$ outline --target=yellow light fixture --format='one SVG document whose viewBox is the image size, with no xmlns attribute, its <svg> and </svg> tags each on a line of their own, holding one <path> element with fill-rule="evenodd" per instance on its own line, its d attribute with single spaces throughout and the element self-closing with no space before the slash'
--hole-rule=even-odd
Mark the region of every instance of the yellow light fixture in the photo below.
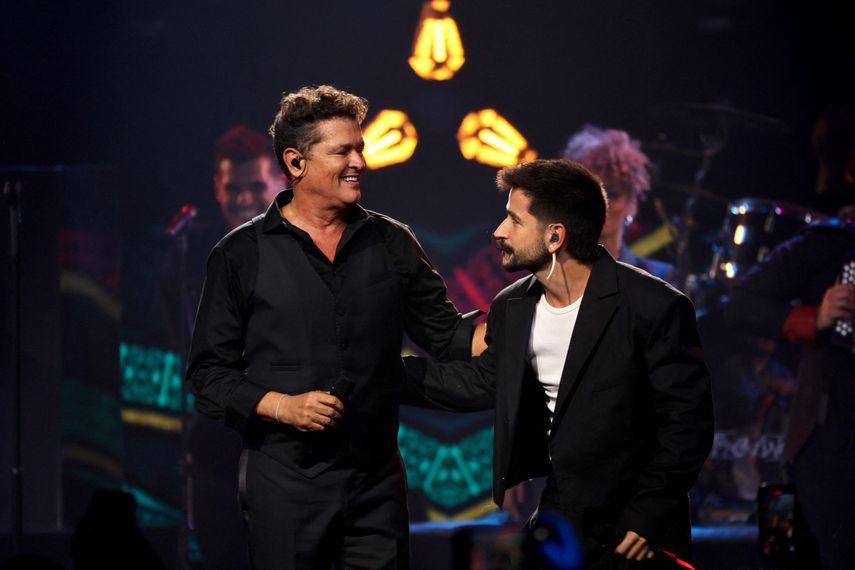
<svg viewBox="0 0 855 570">
<path fill-rule="evenodd" d="M 458 130 L 457 137 L 461 152 L 466 159 L 498 167 L 502 167 L 532 160 L 537 157 L 537 152 L 529 148 L 526 139 L 504 118 L 493 109 L 487 109 L 469 113 L 463 120 Z"/>
<path fill-rule="evenodd" d="M 746 226 L 742 224 L 738 224 L 734 232 L 733 241 L 734 245 L 740 245 L 744 242 L 746 234 Z"/>
<path fill-rule="evenodd" d="M 464 51 L 456 22 L 449 14 L 450 2 L 446 0 L 431 0 L 423 3 L 409 64 L 420 78 L 432 80 L 448 80 L 461 68 L 465 61 Z"/>
<path fill-rule="evenodd" d="M 363 138 L 365 142 L 364 155 L 368 168 L 377 169 L 394 164 L 405 162 L 412 156 L 416 148 L 418 139 L 416 130 L 404 112 L 396 110 L 387 110 L 381 111 L 363 131 Z"/>
</svg>

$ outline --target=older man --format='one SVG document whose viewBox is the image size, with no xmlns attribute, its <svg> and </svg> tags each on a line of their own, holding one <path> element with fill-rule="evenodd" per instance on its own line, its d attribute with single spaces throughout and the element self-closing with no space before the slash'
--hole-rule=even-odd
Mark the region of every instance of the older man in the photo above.
<svg viewBox="0 0 855 570">
<path fill-rule="evenodd" d="M 446 288 L 408 227 L 388 217 L 361 208 L 364 142 L 359 128 L 368 108 L 365 100 L 327 85 L 285 94 L 271 129 L 275 154 L 293 189 L 280 193 L 267 212 L 230 233 L 213 249 L 197 318 L 187 376 L 197 396 L 197 409 L 241 430 L 244 442 L 244 499 L 254 568 L 408 568 L 408 524 L 404 473 L 397 447 L 398 408 L 404 384 L 400 350 L 403 332 L 430 353 L 440 358 L 469 355 L 471 328 L 446 298 Z"/>
</svg>

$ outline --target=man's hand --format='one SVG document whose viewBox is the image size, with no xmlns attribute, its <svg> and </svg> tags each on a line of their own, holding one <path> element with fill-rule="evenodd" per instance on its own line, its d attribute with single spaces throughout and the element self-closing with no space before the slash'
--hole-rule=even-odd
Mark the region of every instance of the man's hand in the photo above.
<svg viewBox="0 0 855 570">
<path fill-rule="evenodd" d="M 479 356 L 487 347 L 485 338 L 486 334 L 486 323 L 481 323 L 473 326 L 471 345 L 471 353 L 472 357 Z"/>
<path fill-rule="evenodd" d="M 651 559 L 654 555 L 654 553 L 647 544 L 647 540 L 633 531 L 627 531 L 621 543 L 616 547 L 615 552 L 623 556 L 629 560 L 641 561 Z"/>
<path fill-rule="evenodd" d="M 838 319 L 851 319 L 855 310 L 855 285 L 849 284 L 836 284 L 826 290 L 817 313 L 816 330 L 821 331 L 832 327 Z"/>
<path fill-rule="evenodd" d="M 260 416 L 281 423 L 291 425 L 303 432 L 320 431 L 336 426 L 336 419 L 340 419 L 345 408 L 340 400 L 327 392 L 319 391 L 312 391 L 297 395 L 287 395 L 269 391 L 259 402 L 256 408 L 256 413 Z"/>
</svg>

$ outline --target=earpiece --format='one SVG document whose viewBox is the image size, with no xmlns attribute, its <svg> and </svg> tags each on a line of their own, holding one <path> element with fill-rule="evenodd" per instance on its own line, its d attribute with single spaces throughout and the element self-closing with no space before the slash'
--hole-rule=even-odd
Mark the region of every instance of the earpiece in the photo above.
<svg viewBox="0 0 855 570">
<path fill-rule="evenodd" d="M 298 168 L 300 168 L 301 160 L 299 157 L 296 157 L 292 159 L 290 163 L 293 167 Z"/>
<path fill-rule="evenodd" d="M 557 243 L 559 240 L 559 236 L 557 232 L 553 232 L 550 237 L 550 243 Z"/>
</svg>

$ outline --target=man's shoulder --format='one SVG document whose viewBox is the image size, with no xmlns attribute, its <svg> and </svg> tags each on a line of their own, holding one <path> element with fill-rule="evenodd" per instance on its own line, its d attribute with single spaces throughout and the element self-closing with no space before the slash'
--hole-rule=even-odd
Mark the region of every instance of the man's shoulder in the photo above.
<svg viewBox="0 0 855 570">
<path fill-rule="evenodd" d="M 371 210 L 365 210 L 368 217 L 378 228 L 384 236 L 389 237 L 396 235 L 407 235 L 412 236 L 413 232 L 410 226 L 390 216 Z"/>
<path fill-rule="evenodd" d="M 619 261 L 615 261 L 618 281 L 621 292 L 628 294 L 632 298 L 640 298 L 643 303 L 658 307 L 686 298 L 684 294 L 662 278 L 655 276 L 641 268 Z"/>
<path fill-rule="evenodd" d="M 493 303 L 521 298 L 525 296 L 534 284 L 534 277 L 530 274 L 519 279 L 506 287 L 499 292 L 494 299 Z"/>
<path fill-rule="evenodd" d="M 238 260 L 245 256 L 257 251 L 257 235 L 255 227 L 256 219 L 252 219 L 231 230 L 214 245 L 214 250 L 221 250 L 227 257 Z"/>
</svg>

